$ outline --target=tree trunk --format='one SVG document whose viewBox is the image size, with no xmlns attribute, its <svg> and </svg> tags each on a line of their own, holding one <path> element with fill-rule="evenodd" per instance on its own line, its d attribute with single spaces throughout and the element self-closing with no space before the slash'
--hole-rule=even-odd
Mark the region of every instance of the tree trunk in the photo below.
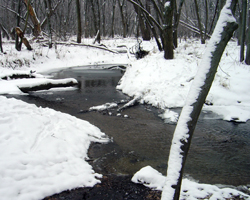
<svg viewBox="0 0 250 200">
<path fill-rule="evenodd" d="M 123 11 L 124 3 L 125 3 L 124 0 L 122 0 L 122 3 L 121 0 L 118 0 L 120 11 L 122 21 L 123 31 L 123 37 L 125 38 L 127 34 L 127 30 L 126 32 L 127 28 L 126 23 Z"/>
<path fill-rule="evenodd" d="M 40 35 L 41 35 L 41 28 L 39 19 L 38 19 L 36 14 L 35 11 L 31 5 L 30 3 L 29 5 L 29 0 L 24 0 L 25 3 L 27 7 L 29 14 L 29 15 L 34 26 L 33 33 L 34 36 L 37 37 Z"/>
<path fill-rule="evenodd" d="M 208 34 L 210 35 L 212 33 L 213 27 L 214 22 L 218 11 L 219 0 L 217 0 L 214 13 L 212 21 L 210 27 Z"/>
<path fill-rule="evenodd" d="M 146 23 L 146 20 L 144 15 L 140 8 L 139 8 L 135 5 L 134 4 L 134 8 L 138 18 L 139 26 L 142 38 L 147 41 L 150 40 L 150 34 L 148 33 L 149 31 L 149 29 L 147 29 L 148 27 Z M 142 6 L 143 6 L 140 0 L 139 1 L 139 3 L 137 2 L 139 4 Z"/>
<path fill-rule="evenodd" d="M 21 39 L 19 42 L 19 38 L 17 34 L 16 33 L 15 43 L 15 47 L 17 51 L 21 51 L 22 41 Z M 20 20 L 21 6 L 21 0 L 19 0 L 18 3 L 17 14 L 18 12 L 17 19 L 17 23 L 16 24 L 18 28 L 20 25 Z"/>
<path fill-rule="evenodd" d="M 47 90 L 52 88 L 65 87 L 77 86 L 80 87 L 80 83 L 77 82 L 77 80 L 70 78 L 66 79 L 59 79 L 55 80 L 49 79 L 41 83 L 38 80 L 38 82 L 31 85 L 32 86 L 22 85 L 18 85 L 18 87 L 22 92 L 27 93 L 32 91 Z"/>
<path fill-rule="evenodd" d="M 82 28 L 81 27 L 81 16 L 80 5 L 80 1 L 78 0 L 76 0 L 76 5 L 77 19 L 77 43 L 81 43 Z"/>
<path fill-rule="evenodd" d="M 51 8 L 51 0 L 44 0 L 46 12 L 47 17 L 47 21 L 49 34 L 49 48 L 52 48 L 52 32 L 51 28 L 50 15 L 51 11 L 52 13 Z"/>
<path fill-rule="evenodd" d="M 248 65 L 250 65 L 250 30 L 248 27 L 247 39 L 247 47 L 246 54 L 245 63 Z M 250 12 L 249 10 L 248 17 L 250 17 Z M 250 20 L 248 20 L 248 23 L 250 23 Z M 249 24 L 248 26 L 249 28 L 250 27 Z"/>
<path fill-rule="evenodd" d="M 91 6 L 93 14 L 94 21 L 95 33 L 97 34 L 98 38 L 97 36 L 96 40 L 99 44 L 101 39 L 100 37 L 100 17 L 99 19 L 100 15 L 99 10 L 99 5 L 98 0 L 96 1 L 97 9 L 97 13 L 98 11 L 97 15 L 95 9 L 95 4 L 93 0 L 91 0 Z M 99 34 L 96 33 L 98 33 L 99 31 Z"/>
<path fill-rule="evenodd" d="M 176 9 L 175 7 L 174 20 L 173 35 L 173 43 L 175 48 L 179 47 L 178 46 L 178 40 L 177 42 L 178 36 L 177 31 L 179 23 L 181 12 L 184 1 L 185 0 L 181 0 L 179 3 L 179 6 L 177 10 L 176 0 L 174 1 L 175 3 L 175 5 Z"/>
<path fill-rule="evenodd" d="M 25 43 L 24 44 L 27 48 L 28 50 L 32 50 L 32 48 L 29 43 L 28 41 L 24 36 L 24 34 L 22 30 L 18 27 L 17 26 L 15 30 L 16 30 L 17 37 L 21 39 L 21 43 Z"/>
<path fill-rule="evenodd" d="M 0 28 L 0 49 L 3 54 L 2 40 L 2 37 L 1 30 Z"/>
<path fill-rule="evenodd" d="M 205 0 L 205 26 L 204 37 L 205 41 L 207 37 L 207 32 L 208 26 L 207 28 L 208 24 L 208 4 L 207 0 Z"/>
<path fill-rule="evenodd" d="M 246 56 L 245 63 L 248 65 L 250 65 L 250 31 L 248 30 L 247 46 Z"/>
<path fill-rule="evenodd" d="M 183 108 L 174 133 L 168 162 L 167 178 L 162 194 L 162 200 L 179 200 L 181 189 L 182 178 L 185 164 L 190 146 L 193 133 L 200 113 L 211 86 L 219 64 L 221 57 L 226 46 L 231 37 L 238 26 L 235 19 L 232 14 L 235 10 L 235 6 L 238 0 L 228 0 L 222 11 L 213 34 L 208 44 L 207 50 L 204 55 L 197 74 L 190 89 L 185 105 Z"/>
<path fill-rule="evenodd" d="M 247 0 L 242 0 L 242 16 L 241 31 L 241 41 L 240 46 L 241 44 L 240 57 L 240 62 L 244 61 L 244 56 L 245 38 L 246 32 L 245 34 L 246 30 L 246 21 L 247 5 Z"/>
<path fill-rule="evenodd" d="M 116 0 L 113 0 L 112 13 L 111 28 L 111 37 L 114 38 L 114 26 L 115 14 Z"/>
<path fill-rule="evenodd" d="M 199 10 L 197 0 L 194 0 L 196 13 L 197 17 L 198 25 L 200 33 L 201 40 L 201 44 L 205 44 L 204 36 L 203 35 L 201 22 L 199 14 Z"/>
<path fill-rule="evenodd" d="M 162 36 L 164 52 L 164 58 L 167 59 L 173 59 L 174 57 L 174 53 L 173 48 L 174 50 L 173 41 L 173 29 L 172 24 L 173 14 L 173 10 L 174 0 L 167 0 L 164 6 L 164 14 L 163 16 L 164 24 Z"/>
</svg>

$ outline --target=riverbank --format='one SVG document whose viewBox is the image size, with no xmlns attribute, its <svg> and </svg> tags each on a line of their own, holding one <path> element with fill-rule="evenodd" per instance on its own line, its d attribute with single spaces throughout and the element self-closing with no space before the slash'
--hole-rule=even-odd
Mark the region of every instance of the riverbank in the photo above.
<svg viewBox="0 0 250 200">
<path fill-rule="evenodd" d="M 133 55 L 112 53 L 108 51 L 86 47 L 59 45 L 55 48 L 51 49 L 35 43 L 36 47 L 33 51 L 24 50 L 20 52 L 15 51 L 13 44 L 8 43 L 4 43 L 3 47 L 7 54 L 1 54 L 1 65 L 0 72 L 1 74 L 19 71 L 34 71 L 42 73 L 51 70 L 58 70 L 73 66 L 88 65 L 98 69 L 102 63 L 130 64 L 118 87 L 116 87 L 132 97 L 136 97 L 140 103 L 147 103 L 166 110 L 166 112 L 162 115 L 164 119 L 173 119 L 176 123 L 176 112 L 169 111 L 168 108 L 181 106 L 185 100 L 185 96 L 192 82 L 193 77 L 196 73 L 199 61 L 205 48 L 205 45 L 201 45 L 198 40 L 192 39 L 187 41 L 183 41 L 175 51 L 176 59 L 172 61 L 167 61 L 163 59 L 162 53 L 158 52 L 153 41 L 143 43 L 145 49 L 150 50 L 150 54 L 142 60 L 136 60 Z M 237 47 L 235 43 L 231 43 L 225 53 L 222 62 L 214 83 L 215 88 L 211 90 L 207 108 L 215 108 L 221 112 L 218 118 L 230 121 L 245 122 L 249 117 L 249 93 L 248 89 L 249 81 L 249 67 L 239 62 L 235 50 Z M 1 144 L 4 144 L 9 137 L 17 133 L 25 141 L 26 137 L 23 124 L 34 124 L 37 131 L 41 131 L 48 124 L 47 119 L 49 119 L 47 114 L 40 116 L 44 125 L 30 123 L 31 118 L 21 117 L 23 121 L 19 123 L 19 128 L 22 134 L 14 129 L 8 129 L 17 125 L 11 120 L 12 116 L 6 117 L 6 113 L 16 113 L 16 108 L 23 108 L 19 113 L 21 114 L 26 113 L 28 117 L 34 114 L 28 114 L 25 108 L 29 105 L 15 106 L 14 100 L 6 99 L 1 101 L 6 103 L 6 107 L 14 108 L 9 112 L 4 109 L 0 113 L 3 117 L 1 123 L 1 130 L 5 131 L 6 137 L 2 138 Z M 45 191 L 35 190 L 41 193 L 37 196 L 33 194 L 33 198 L 59 193 L 67 189 L 80 187 L 82 183 L 79 183 L 76 187 L 75 182 L 67 182 L 71 186 L 65 185 L 65 181 L 58 181 L 53 190 L 49 183 L 54 180 L 54 175 L 64 174 L 63 169 L 59 174 L 57 168 L 53 172 L 53 168 L 49 168 L 51 177 L 43 176 L 44 180 L 46 179 L 47 187 L 42 187 Z M 21 184 L 23 179 L 27 176 L 16 176 L 16 173 L 6 172 L 10 167 L 3 168 L 0 174 L 5 174 L 7 179 L 10 178 L 14 181 L 11 188 L 3 187 L 13 195 L 19 196 L 25 192 L 29 196 L 34 189 L 27 188 L 36 186 L 29 183 L 25 184 Z M 53 131 L 46 131 L 38 139 L 44 143 L 58 141 L 57 135 L 61 132 L 60 128 L 65 126 L 56 122 Z M 0 93 L 24 95 L 18 89 L 12 80 L 0 80 Z M 103 42 L 109 49 L 123 44 L 129 48 L 136 43 L 136 39 L 103 40 Z M 27 169 L 27 161 L 20 160 L 20 167 L 27 175 L 33 177 L 29 167 Z M 108 177 L 103 186 L 104 190 L 110 184 L 116 187 L 113 181 L 122 177 Z M 73 169 L 79 167 L 77 164 L 71 165 L 69 160 L 62 158 L 66 167 Z M 230 138 L 224 139 L 224 136 L 221 141 L 227 144 L 235 141 Z M 20 151 L 26 155 L 29 150 L 28 145 Z M 89 172 L 92 179 L 95 175 L 100 178 L 100 175 L 90 170 Z M 64 155 L 64 148 L 54 148 Z M 33 140 L 28 144 L 36 144 L 32 146 L 37 146 L 37 140 Z M 70 145 L 69 151 L 74 153 L 74 145 Z M 126 185 L 131 185 L 129 178 L 126 178 Z M 60 164 L 61 158 L 54 160 Z M 56 99 L 57 102 L 63 102 L 63 99 Z M 15 165 L 9 164 L 16 171 Z M 3 163 L 8 164 L 6 160 L 2 159 Z M 65 129 L 69 134 L 73 131 Z M 95 178 L 93 184 L 99 182 Z M 1 190 L 3 194 L 7 194 L 5 190 Z M 62 175 L 59 180 L 65 180 Z M 60 116 L 59 112 L 53 115 Z M 39 108 L 43 114 L 43 108 Z M 146 127 L 144 123 L 139 125 Z M 30 161 L 35 165 L 37 162 Z M 16 188 L 14 183 L 19 184 Z M 1 183 L 5 186 L 3 179 Z M 13 147 L 14 152 L 17 147 Z M 133 184 L 132 188 L 137 187 Z M 37 109 L 33 108 L 32 112 Z M 65 118 L 60 121 L 64 122 Z M 72 118 L 70 121 L 75 122 Z M 46 148 L 42 149 L 47 152 Z M 8 142 L 15 144 L 9 140 Z M 88 145 L 84 146 L 88 149 Z M 37 181 L 41 181 L 41 177 Z M 45 161 L 46 164 L 51 164 Z"/>
</svg>

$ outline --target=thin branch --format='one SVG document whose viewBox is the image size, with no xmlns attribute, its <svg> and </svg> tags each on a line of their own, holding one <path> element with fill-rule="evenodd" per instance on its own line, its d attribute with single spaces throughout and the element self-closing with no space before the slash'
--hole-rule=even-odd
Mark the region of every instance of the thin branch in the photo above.
<svg viewBox="0 0 250 200">
<path fill-rule="evenodd" d="M 19 18 L 22 19 L 25 23 L 26 21 L 26 19 L 24 18 L 15 11 L 11 9 L 6 6 L 0 5 L 0 7 L 4 8 L 13 13 L 17 16 L 21 17 Z M 30 26 L 33 30 L 33 26 L 28 22 L 29 28 Z"/>
<path fill-rule="evenodd" d="M 149 12 L 140 5 L 134 1 L 132 0 L 126 0 L 128 1 L 141 9 L 152 21 L 162 32 L 163 30 L 162 26 L 155 20 L 155 19 Z"/>
<path fill-rule="evenodd" d="M 51 11 L 49 14 L 49 17 L 51 17 L 59 5 L 62 1 L 63 0 L 58 1 L 58 2 L 55 6 Z M 42 22 L 41 25 L 42 30 L 47 22 L 48 18 L 47 14 L 46 16 Z"/>
</svg>

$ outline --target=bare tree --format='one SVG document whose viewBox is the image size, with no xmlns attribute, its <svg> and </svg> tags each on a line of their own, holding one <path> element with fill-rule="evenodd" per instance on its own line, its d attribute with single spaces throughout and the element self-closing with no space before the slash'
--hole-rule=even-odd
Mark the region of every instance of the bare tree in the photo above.
<svg viewBox="0 0 250 200">
<path fill-rule="evenodd" d="M 35 11 L 31 4 L 30 5 L 29 0 L 24 0 L 25 3 L 27 7 L 29 14 L 31 20 L 34 26 L 33 30 L 33 34 L 35 37 L 39 37 L 37 36 L 41 35 L 41 27 L 39 19 L 38 19 Z"/>
<path fill-rule="evenodd" d="M 245 43 L 246 27 L 246 21 L 247 5 L 247 0 L 242 0 L 242 8 L 241 17 L 242 21 L 241 26 L 241 37 L 240 35 L 241 40 L 240 45 L 241 45 L 240 56 L 240 62 L 244 61 L 244 55 Z"/>
<path fill-rule="evenodd" d="M 118 0 L 118 1 L 120 12 L 121 17 L 122 21 L 123 33 L 123 37 L 125 38 L 127 34 L 127 25 L 124 14 L 125 0 Z"/>
<path fill-rule="evenodd" d="M 80 5 L 80 1 L 78 0 L 76 0 L 76 5 L 77 19 L 77 43 L 81 43 L 82 28 L 81 27 L 81 14 Z"/>
<path fill-rule="evenodd" d="M 163 30 L 162 34 L 163 36 L 162 41 L 163 39 L 164 57 L 166 59 L 173 59 L 174 57 L 174 53 L 173 48 L 174 50 L 173 41 L 173 28 L 172 24 L 173 18 L 173 14 L 174 0 L 168 0 L 164 3 L 163 8 L 164 6 L 163 17 L 163 21 L 164 27 L 163 25 Z"/>
<path fill-rule="evenodd" d="M 177 40 L 178 36 L 177 32 L 180 18 L 182 8 L 184 1 L 185 0 L 180 0 L 178 8 L 177 7 L 176 0 L 174 2 L 174 19 L 173 34 L 173 43 L 175 48 L 179 47 L 178 46 L 178 44 Z"/>
<path fill-rule="evenodd" d="M 113 0 L 112 5 L 112 12 L 111 27 L 111 37 L 114 38 L 114 27 L 115 15 L 116 1 L 117 0 Z"/>
<path fill-rule="evenodd" d="M 21 8 L 21 0 L 18 0 L 17 14 L 18 12 L 17 18 L 16 27 L 19 27 L 20 26 L 20 22 Z M 15 46 L 16 50 L 21 51 L 22 42 L 21 38 L 19 42 L 19 38 L 17 34 L 16 35 L 15 42 Z"/>
<path fill-rule="evenodd" d="M 0 49 L 3 54 L 2 40 L 2 37 L 1 30 L 0 28 Z M 1 27 L 1 26 L 0 25 L 0 27 Z"/>
<path fill-rule="evenodd" d="M 168 163 L 167 177 L 165 185 L 163 191 L 162 196 L 162 200 L 179 200 L 181 189 L 182 178 L 185 164 L 195 127 L 202 108 L 210 89 L 218 67 L 221 57 L 228 42 L 231 38 L 234 32 L 238 26 L 234 18 L 232 13 L 234 13 L 237 1 L 238 0 L 228 0 L 221 12 L 221 15 L 208 46 L 207 51 L 204 55 L 198 72 L 194 80 L 185 104 L 183 108 L 176 127 L 173 137 Z"/>
<path fill-rule="evenodd" d="M 203 34 L 201 22 L 200 18 L 198 5 L 197 0 L 194 0 L 196 13 L 197 17 L 198 25 L 200 33 L 201 43 L 204 44 L 205 44 L 205 40 Z"/>
<path fill-rule="evenodd" d="M 49 48 L 52 48 L 52 35 L 51 24 L 50 19 L 51 9 L 52 11 L 51 6 L 51 0 L 44 0 L 47 17 L 47 21 L 49 34 Z"/>
</svg>

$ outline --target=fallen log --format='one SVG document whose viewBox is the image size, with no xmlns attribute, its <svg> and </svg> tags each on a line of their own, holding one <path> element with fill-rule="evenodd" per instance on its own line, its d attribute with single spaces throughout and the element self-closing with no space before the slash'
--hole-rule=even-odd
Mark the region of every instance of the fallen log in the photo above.
<svg viewBox="0 0 250 200">
<path fill-rule="evenodd" d="M 139 104 L 139 102 L 140 98 L 138 97 L 136 97 L 134 98 L 120 108 L 116 110 L 119 112 L 129 107 L 135 106 L 135 105 Z"/>
<path fill-rule="evenodd" d="M 31 78 L 36 78 L 38 77 L 33 74 L 27 74 L 29 73 L 25 74 L 27 73 L 20 74 L 22 73 L 13 73 L 15 74 L 7 75 L 6 75 L 2 77 L 0 77 L 1 79 L 6 80 L 18 79 Z"/>
<path fill-rule="evenodd" d="M 72 42 L 68 43 L 70 42 L 56 42 L 56 45 L 69 45 L 82 46 L 96 48 L 103 50 L 108 51 L 112 53 L 118 54 L 119 52 L 109 49 L 103 46 L 92 45 L 88 44 L 84 44 Z"/>
<path fill-rule="evenodd" d="M 21 83 L 17 86 L 22 92 L 26 93 L 34 91 L 45 90 L 51 89 L 52 88 L 67 87 L 76 86 L 80 87 L 80 82 L 72 78 L 67 78 L 69 79 L 60 79 L 56 80 L 50 79 L 28 79 L 32 81 L 30 81 L 24 82 L 26 83 Z"/>
</svg>

